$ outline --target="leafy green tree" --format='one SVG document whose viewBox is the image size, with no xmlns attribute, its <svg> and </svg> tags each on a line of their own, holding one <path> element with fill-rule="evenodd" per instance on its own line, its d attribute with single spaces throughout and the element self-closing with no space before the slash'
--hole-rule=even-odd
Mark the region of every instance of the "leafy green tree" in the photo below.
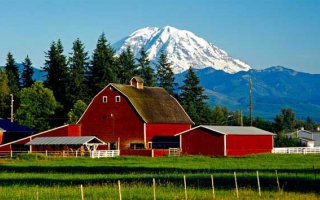
<svg viewBox="0 0 320 200">
<path fill-rule="evenodd" d="M 19 71 L 12 54 L 9 52 L 7 55 L 7 60 L 5 68 L 8 79 L 8 83 L 10 91 L 10 93 L 11 93 L 16 96 L 18 93 L 20 88 L 19 75 Z"/>
<path fill-rule="evenodd" d="M 28 127 L 33 128 L 39 131 L 43 131 L 50 128 L 50 120 L 59 106 L 59 104 L 56 100 L 53 93 L 50 89 L 44 87 L 42 83 L 36 81 L 31 87 L 22 89 L 20 93 L 20 97 L 21 103 L 16 113 L 16 117 L 19 123 Z"/>
<path fill-rule="evenodd" d="M 72 109 L 68 112 L 68 123 L 77 123 L 77 122 L 80 118 L 84 112 L 87 107 L 88 106 L 84 103 L 85 102 L 81 100 L 77 100 L 75 104 L 74 104 Z"/>
<path fill-rule="evenodd" d="M 185 84 L 180 87 L 181 92 L 180 97 L 180 101 L 182 105 L 193 121 L 197 124 L 203 123 L 207 124 L 209 123 L 208 116 L 210 116 L 210 112 L 211 112 L 207 105 L 205 101 L 205 100 L 209 98 L 204 94 L 204 89 L 200 84 L 199 78 L 198 78 L 196 74 L 191 67 L 190 67 L 185 76 L 185 80 L 182 82 Z M 196 112 L 193 111 L 195 110 Z"/>
<path fill-rule="evenodd" d="M 130 47 L 129 47 L 124 51 L 120 53 L 118 61 L 119 65 L 119 69 L 118 78 L 120 82 L 121 83 L 125 84 L 126 83 L 128 84 L 132 77 L 136 75 L 137 73 L 136 67 L 137 69 L 137 67 L 135 63 L 135 59 L 132 51 Z"/>
<path fill-rule="evenodd" d="M 99 38 L 95 49 L 93 53 L 91 64 L 89 67 L 88 78 L 89 82 L 89 86 L 91 90 L 91 94 L 92 96 L 96 94 L 108 84 L 112 82 L 116 82 L 117 76 L 117 69 L 116 62 L 114 56 L 114 51 L 110 44 L 107 41 L 104 33 L 101 34 Z"/>
<path fill-rule="evenodd" d="M 77 100 L 83 99 L 87 101 L 89 101 L 88 90 L 88 88 L 86 84 L 86 79 L 85 74 L 89 64 L 88 52 L 85 51 L 85 49 L 84 44 L 79 40 L 81 39 L 78 39 L 73 43 L 71 55 L 69 58 L 69 67 L 70 73 L 69 71 L 70 76 L 68 82 L 67 93 L 69 104 L 73 105 Z"/>
<path fill-rule="evenodd" d="M 275 122 L 274 127 L 275 125 L 275 131 L 278 133 L 283 132 L 281 131 L 290 132 L 295 131 L 296 129 L 297 120 L 295 114 L 292 110 L 293 109 L 287 108 L 282 108 L 281 111 L 281 113 L 275 117 Z"/>
<path fill-rule="evenodd" d="M 23 88 L 28 87 L 30 87 L 34 82 L 34 81 L 32 77 L 34 73 L 33 66 L 32 68 L 32 63 L 28 55 L 27 56 L 22 64 L 23 64 L 24 68 L 22 74 L 22 86 Z"/>
<path fill-rule="evenodd" d="M 277 135 L 277 137 L 275 139 L 275 146 L 278 147 L 298 147 L 303 145 L 300 143 L 298 138 L 296 137 L 288 137 L 286 136 L 284 131 L 280 131 Z"/>
<path fill-rule="evenodd" d="M 274 132 L 274 128 L 271 121 L 268 121 L 260 117 L 256 117 L 253 121 L 253 126 L 261 129 L 266 130 L 270 132 Z"/>
<path fill-rule="evenodd" d="M 8 101 L 9 103 L 9 93 L 8 78 L 6 73 L 0 67 L 0 117 L 1 117 L 5 118 L 8 114 L 8 110 L 9 106 Z"/>
<path fill-rule="evenodd" d="M 157 66 L 157 82 L 158 86 L 164 88 L 167 92 L 168 90 L 169 94 L 174 95 L 174 89 L 176 84 L 174 74 L 172 70 L 171 65 L 168 61 L 167 59 L 167 55 L 162 51 L 161 51 Z"/>
<path fill-rule="evenodd" d="M 146 52 L 142 46 L 140 53 L 140 58 L 137 59 L 139 68 L 139 76 L 144 79 L 144 83 L 147 87 L 148 86 L 152 87 L 156 85 L 155 80 L 155 75 L 153 70 L 150 66 L 150 62 L 148 58 L 148 56 Z"/>
</svg>

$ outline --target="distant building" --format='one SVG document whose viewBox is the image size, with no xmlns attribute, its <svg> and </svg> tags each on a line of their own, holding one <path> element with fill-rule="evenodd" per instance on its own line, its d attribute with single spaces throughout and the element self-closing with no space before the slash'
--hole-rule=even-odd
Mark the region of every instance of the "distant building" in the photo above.
<svg viewBox="0 0 320 200">
<path fill-rule="evenodd" d="M 12 122 L 8 120 L 0 118 L 0 144 L 3 144 L 11 142 L 28 136 L 33 135 L 31 134 L 35 131 L 25 126 L 20 125 L 14 122 Z"/>
<path fill-rule="evenodd" d="M 287 136 L 292 137 L 297 137 L 301 142 L 303 144 L 308 147 L 320 147 L 320 131 L 310 131 L 302 129 L 300 130 L 295 131 L 297 132 L 288 133 Z"/>
</svg>

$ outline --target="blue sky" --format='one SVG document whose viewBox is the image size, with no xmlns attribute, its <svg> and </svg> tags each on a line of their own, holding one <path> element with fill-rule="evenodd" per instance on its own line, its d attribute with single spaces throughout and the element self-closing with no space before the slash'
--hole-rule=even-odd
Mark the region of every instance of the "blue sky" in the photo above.
<svg viewBox="0 0 320 200">
<path fill-rule="evenodd" d="M 226 51 L 232 56 L 246 62 L 254 68 L 261 69 L 275 65 L 286 66 L 299 71 L 314 73 L 320 73 L 320 0 L 219 0 L 123 0 L 36 0 L 0 0 L 0 65 L 5 65 L 6 55 L 10 50 L 17 62 L 22 62 L 28 53 L 35 66 L 42 66 L 45 59 L 44 52 L 48 50 L 50 43 L 60 38 L 65 48 L 65 53 L 70 52 L 72 43 L 77 37 L 82 40 L 90 54 L 95 47 L 98 36 L 104 31 L 109 42 L 114 43 L 137 29 L 148 26 L 162 27 L 166 25 L 191 31 Z"/>
</svg>

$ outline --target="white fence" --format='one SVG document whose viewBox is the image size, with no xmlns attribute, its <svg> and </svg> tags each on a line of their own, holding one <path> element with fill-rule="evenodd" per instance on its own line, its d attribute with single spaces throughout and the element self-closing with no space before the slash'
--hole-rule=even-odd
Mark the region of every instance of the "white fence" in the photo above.
<svg viewBox="0 0 320 200">
<path fill-rule="evenodd" d="M 41 154 L 46 156 L 47 158 L 48 156 L 55 157 L 89 157 L 93 158 L 112 157 L 119 156 L 120 154 L 119 150 L 102 150 L 100 151 L 90 151 L 92 152 L 86 151 L 36 151 L 32 152 L 28 151 L 0 151 L 0 158 L 11 158 L 15 157 L 19 154 L 27 154 L 31 153 L 36 155 L 37 154 Z"/>
<path fill-rule="evenodd" d="M 315 154 L 320 153 L 320 147 L 283 147 L 281 148 L 273 148 L 272 153 L 283 154 Z"/>
<path fill-rule="evenodd" d="M 115 157 L 120 155 L 120 151 L 118 150 L 99 150 L 95 151 L 92 151 L 91 154 L 91 158 L 96 158 L 111 157 Z"/>
<path fill-rule="evenodd" d="M 179 148 L 169 148 L 169 156 L 180 156 L 180 152 L 181 153 Z"/>
</svg>

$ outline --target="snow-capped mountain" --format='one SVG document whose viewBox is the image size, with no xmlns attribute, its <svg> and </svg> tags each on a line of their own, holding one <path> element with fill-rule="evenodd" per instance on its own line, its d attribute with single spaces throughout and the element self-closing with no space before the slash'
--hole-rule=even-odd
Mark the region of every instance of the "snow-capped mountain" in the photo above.
<svg viewBox="0 0 320 200">
<path fill-rule="evenodd" d="M 189 31 L 177 29 L 169 26 L 162 27 L 164 28 L 152 27 L 148 27 L 140 29 L 134 32 L 127 37 L 117 42 L 113 45 L 117 56 L 125 49 L 130 46 L 136 58 L 140 56 L 140 50 L 143 46 L 148 54 L 150 60 L 155 64 L 162 50 L 167 54 L 168 60 L 172 63 L 173 71 L 177 73 L 184 71 L 191 66 L 194 68 L 201 69 L 209 66 L 217 70 L 222 70 L 228 73 L 235 73 L 241 71 L 247 71 L 252 68 L 247 64 L 237 59 L 231 57 L 224 51 Z"/>
</svg>

